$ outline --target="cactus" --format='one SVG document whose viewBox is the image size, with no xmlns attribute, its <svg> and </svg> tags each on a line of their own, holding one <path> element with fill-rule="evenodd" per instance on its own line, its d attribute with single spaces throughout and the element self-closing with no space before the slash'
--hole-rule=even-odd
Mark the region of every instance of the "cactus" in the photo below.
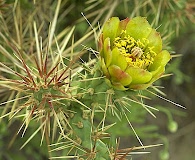
<svg viewBox="0 0 195 160">
<path fill-rule="evenodd" d="M 83 36 L 79 42 L 74 42 L 74 33 L 75 27 L 68 27 L 63 30 L 56 36 L 55 31 L 59 14 L 59 9 L 62 4 L 63 7 L 66 3 L 60 0 L 53 3 L 56 7 L 51 25 L 47 28 L 42 24 L 48 24 L 48 19 L 47 14 L 43 16 L 38 14 L 43 12 L 37 8 L 35 17 L 36 21 L 32 22 L 31 12 L 34 8 L 27 2 L 15 2 L 13 13 L 14 25 L 16 32 L 12 37 L 9 35 L 12 31 L 6 21 L 10 19 L 8 14 L 1 17 L 2 27 L 0 34 L 0 53 L 3 57 L 0 63 L 0 88 L 3 93 L 1 105 L 3 108 L 1 119 L 8 117 L 13 124 L 15 119 L 21 123 L 18 132 L 22 132 L 22 136 L 24 136 L 28 128 L 36 128 L 35 132 L 31 135 L 21 147 L 23 148 L 32 141 L 36 134 L 40 134 L 41 140 L 41 144 L 46 141 L 48 148 L 49 159 L 62 158 L 60 159 L 95 160 L 125 160 L 133 150 L 155 146 L 153 145 L 144 147 L 136 132 L 132 126 L 127 113 L 130 112 L 131 107 L 137 108 L 136 104 L 142 106 L 141 110 L 147 111 L 154 116 L 152 111 L 157 109 L 143 104 L 143 99 L 148 97 L 140 94 L 151 87 L 157 90 L 153 84 L 157 79 L 162 77 L 165 71 L 165 67 L 171 58 L 170 53 L 163 48 L 160 34 L 149 23 L 146 19 L 140 16 L 121 20 L 117 17 L 112 17 L 105 22 L 100 33 L 94 29 Z M 130 124 L 133 132 L 142 146 L 123 149 L 119 149 L 120 143 L 116 134 L 110 131 L 123 117 Z M 93 33 L 96 35 L 94 43 L 98 44 L 98 50 L 86 49 L 86 47 L 82 50 L 78 49 L 78 44 L 90 40 Z M 170 123 L 169 129 L 174 133 L 177 129 L 177 122 Z M 85 63 L 79 61 L 84 54 L 92 55 Z M 29 12 L 26 17 L 19 12 L 27 7 Z M 119 2 L 115 1 L 112 7 L 116 7 Z M 44 30 L 48 30 L 47 34 L 41 34 Z M 6 5 L 2 2 L 2 6 L 10 7 Z M 31 124 L 37 123 L 36 127 Z M 23 21 L 24 25 L 19 24 Z"/>
</svg>

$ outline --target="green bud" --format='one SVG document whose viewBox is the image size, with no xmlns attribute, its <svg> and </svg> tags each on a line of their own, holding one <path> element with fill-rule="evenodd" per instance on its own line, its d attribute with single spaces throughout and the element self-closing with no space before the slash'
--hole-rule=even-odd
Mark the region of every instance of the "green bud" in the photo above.
<svg viewBox="0 0 195 160">
<path fill-rule="evenodd" d="M 169 152 L 166 150 L 162 150 L 164 151 L 161 151 L 159 155 L 160 159 L 161 160 L 168 160 L 169 158 Z"/>
<path fill-rule="evenodd" d="M 177 122 L 173 121 L 172 121 L 168 123 L 168 128 L 170 132 L 175 133 L 177 131 L 178 127 L 178 126 Z"/>
</svg>

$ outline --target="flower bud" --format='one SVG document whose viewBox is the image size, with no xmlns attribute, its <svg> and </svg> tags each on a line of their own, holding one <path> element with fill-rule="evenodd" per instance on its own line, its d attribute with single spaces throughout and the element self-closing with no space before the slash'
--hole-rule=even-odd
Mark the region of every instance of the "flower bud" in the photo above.
<svg viewBox="0 0 195 160">
<path fill-rule="evenodd" d="M 145 18 L 141 17 L 136 17 L 132 19 L 127 18 L 121 21 L 120 21 L 118 17 L 113 17 L 105 23 L 101 34 L 99 40 L 99 46 L 101 67 L 104 74 L 109 81 L 109 84 L 115 88 L 120 90 L 135 89 L 146 89 L 164 73 L 166 65 L 171 58 L 170 54 L 167 50 L 162 50 L 162 40 L 160 35 L 154 28 L 153 30 L 151 26 Z"/>
<path fill-rule="evenodd" d="M 177 122 L 173 121 L 170 121 L 168 124 L 168 128 L 170 132 L 175 133 L 177 131 L 178 127 L 178 126 Z"/>
</svg>

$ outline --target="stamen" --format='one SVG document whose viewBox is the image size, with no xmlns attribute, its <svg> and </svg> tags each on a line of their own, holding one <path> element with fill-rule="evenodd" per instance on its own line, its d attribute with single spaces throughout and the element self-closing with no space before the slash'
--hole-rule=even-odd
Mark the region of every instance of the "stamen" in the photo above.
<svg viewBox="0 0 195 160">
<path fill-rule="evenodd" d="M 153 63 L 154 58 L 156 55 L 157 54 L 153 51 L 153 47 L 148 47 L 149 40 L 145 38 L 139 39 L 137 41 L 132 37 L 128 36 L 130 35 L 125 35 L 126 31 L 122 31 L 121 36 L 115 38 L 114 43 L 114 47 L 117 47 L 122 55 L 126 57 L 126 61 L 127 61 L 129 65 L 145 69 L 146 68 L 152 63 Z"/>
</svg>

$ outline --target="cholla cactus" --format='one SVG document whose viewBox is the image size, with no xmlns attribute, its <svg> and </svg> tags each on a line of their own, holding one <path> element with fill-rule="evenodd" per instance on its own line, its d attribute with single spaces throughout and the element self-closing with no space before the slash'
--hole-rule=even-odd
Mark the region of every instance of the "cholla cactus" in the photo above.
<svg viewBox="0 0 195 160">
<path fill-rule="evenodd" d="M 118 17 L 113 17 L 107 21 L 103 28 L 103 32 L 100 38 L 99 42 L 99 46 L 101 58 L 101 64 L 104 74 L 114 88 L 122 90 L 131 89 L 145 89 L 161 76 L 165 69 L 165 66 L 171 57 L 168 51 L 162 49 L 162 42 L 160 34 L 154 29 L 150 25 L 145 18 L 141 17 L 137 17 L 132 19 L 127 18 L 124 20 L 120 21 Z"/>
<path fill-rule="evenodd" d="M 25 27 L 19 23 L 24 19 L 28 22 L 31 22 L 32 17 L 28 18 L 22 18 L 20 12 L 13 12 L 17 38 L 10 38 L 7 29 L 9 25 L 4 28 L 0 34 L 0 52 L 5 60 L 0 61 L 0 70 L 2 74 L 0 77 L 0 88 L 3 92 L 12 93 L 6 102 L 0 103 L 3 109 L 0 119 L 6 117 L 18 119 L 24 118 L 19 131 L 23 131 L 23 137 L 28 127 L 34 127 L 31 122 L 36 122 L 39 126 L 23 145 L 22 148 L 40 131 L 42 134 L 41 143 L 46 139 L 49 151 L 63 150 L 63 155 L 56 155 L 51 152 L 50 159 L 55 158 L 67 159 L 72 158 L 80 160 L 124 160 L 132 150 L 145 148 L 153 146 L 145 146 L 122 149 L 118 149 L 120 143 L 114 140 L 118 137 L 110 129 L 117 123 L 117 119 L 126 119 L 136 136 L 141 145 L 143 145 L 131 124 L 133 115 L 137 119 L 136 114 L 128 115 L 131 109 L 140 107 L 134 107 L 134 103 L 143 106 L 142 111 L 147 111 L 153 115 L 152 111 L 157 109 L 143 104 L 143 100 L 144 96 L 137 96 L 138 93 L 131 90 L 142 90 L 147 88 L 164 73 L 165 67 L 171 57 L 168 51 L 162 49 L 162 42 L 160 34 L 147 22 L 146 18 L 141 17 L 137 17 L 120 21 L 118 17 L 114 17 L 106 22 L 99 38 L 99 57 L 82 64 L 76 61 L 80 55 L 76 47 L 80 43 L 91 39 L 92 31 L 83 36 L 81 40 L 75 42 L 73 37 L 71 47 L 67 48 L 73 34 L 74 26 L 71 30 L 68 26 L 60 33 L 56 35 L 55 29 L 61 1 L 56 1 L 57 6 L 50 30 L 45 27 L 43 31 L 49 30 L 48 34 L 39 39 L 39 35 L 42 30 L 42 24 L 36 23 L 38 21 L 35 17 L 36 22 L 30 23 Z M 40 15 L 41 19 L 48 16 L 43 16 L 36 11 L 33 15 Z M 114 1 L 113 9 L 120 1 Z M 172 124 L 170 128 L 174 131 L 176 127 Z M 16 11 L 19 11 L 19 5 L 16 5 Z M 94 24 L 100 19 L 95 19 L 92 24 Z M 19 34 L 24 31 L 24 36 Z M 51 141 L 56 144 L 50 145 Z M 32 28 L 34 34 L 27 34 L 32 32 Z M 108 1 L 110 5 L 113 1 Z M 82 54 L 88 50 L 83 50 Z M 137 112 L 140 117 L 141 112 Z M 102 4 L 107 8 L 108 5 Z M 107 17 L 110 17 L 110 11 Z"/>
</svg>

